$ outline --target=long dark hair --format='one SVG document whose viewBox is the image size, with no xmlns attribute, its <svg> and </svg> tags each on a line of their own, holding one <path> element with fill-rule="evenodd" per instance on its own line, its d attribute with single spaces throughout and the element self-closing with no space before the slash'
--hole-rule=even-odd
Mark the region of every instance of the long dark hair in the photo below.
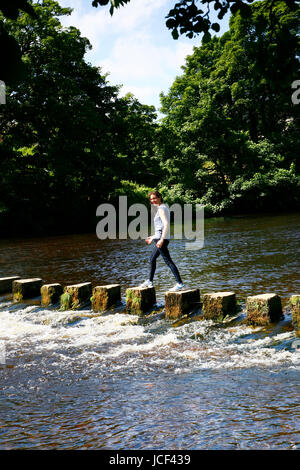
<svg viewBox="0 0 300 470">
<path fill-rule="evenodd" d="M 163 199 L 161 193 L 159 191 L 155 190 L 156 191 L 152 191 L 148 194 L 148 198 L 150 201 L 150 196 L 153 195 L 157 196 L 156 197 L 161 199 L 161 202 L 163 202 Z"/>
</svg>

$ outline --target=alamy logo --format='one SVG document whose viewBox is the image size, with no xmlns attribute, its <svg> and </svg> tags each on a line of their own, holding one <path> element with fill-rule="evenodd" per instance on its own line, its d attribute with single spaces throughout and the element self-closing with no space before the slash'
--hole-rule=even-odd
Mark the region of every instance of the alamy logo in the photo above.
<svg viewBox="0 0 300 470">
<path fill-rule="evenodd" d="M 295 80 L 292 84 L 292 89 L 296 89 L 296 90 L 292 95 L 291 97 L 292 103 L 296 105 L 300 103 L 300 80 Z"/>
<path fill-rule="evenodd" d="M 134 240 L 139 239 L 144 239 L 148 237 L 149 213 L 148 207 L 144 204 L 137 203 L 128 207 L 127 202 L 127 196 L 119 196 L 118 218 L 117 211 L 114 205 L 107 203 L 99 205 L 95 214 L 102 218 L 98 223 L 96 227 L 96 234 L 99 239 L 125 239 L 129 238 Z M 167 208 L 165 212 L 170 228 L 170 213 L 172 213 L 174 221 L 172 225 L 174 239 L 184 239 L 189 241 L 185 243 L 185 249 L 190 250 L 195 250 L 203 248 L 204 244 L 204 205 L 196 204 L 194 208 L 192 204 L 184 204 L 183 208 L 178 204 L 174 204 L 169 207 L 165 204 Z M 151 205 L 151 232 L 153 235 L 155 231 L 154 222 L 154 218 L 158 210 L 158 206 Z M 135 218 L 128 223 L 128 217 Z"/>
<path fill-rule="evenodd" d="M 5 82 L 4 82 L 0 80 L 0 104 L 6 104 L 6 87 Z"/>
</svg>

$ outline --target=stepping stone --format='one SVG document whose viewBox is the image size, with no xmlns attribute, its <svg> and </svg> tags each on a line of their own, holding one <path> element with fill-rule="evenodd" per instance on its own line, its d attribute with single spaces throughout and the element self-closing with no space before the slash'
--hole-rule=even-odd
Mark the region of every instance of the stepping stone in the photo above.
<svg viewBox="0 0 300 470">
<path fill-rule="evenodd" d="M 126 289 L 126 312 L 131 314 L 142 315 L 151 309 L 156 302 L 156 296 L 154 287 L 137 287 L 133 288 Z"/>
<path fill-rule="evenodd" d="M 235 314 L 237 306 L 236 303 L 236 297 L 234 292 L 217 292 L 215 293 L 210 293 L 204 294 L 203 299 L 203 304 L 202 309 L 204 318 L 208 319 L 219 320 L 217 321 L 223 320 L 226 316 Z"/>
<path fill-rule="evenodd" d="M 12 284 L 13 300 L 15 302 L 19 302 L 25 299 L 32 298 L 40 296 L 40 290 L 42 285 L 44 281 L 40 278 L 33 278 L 29 279 L 24 279 L 14 280 Z"/>
<path fill-rule="evenodd" d="M 84 303 L 90 299 L 92 292 L 92 285 L 90 281 L 85 283 L 81 283 L 73 285 L 65 286 L 64 289 L 64 293 L 60 297 L 61 306 L 60 308 L 61 310 L 76 309 L 80 307 Z"/>
<path fill-rule="evenodd" d="M 55 283 L 51 284 L 46 284 L 41 287 L 41 305 L 45 307 L 58 302 L 62 293 L 63 293 L 63 287 L 58 283 Z"/>
<path fill-rule="evenodd" d="M 167 291 L 165 294 L 165 304 L 166 318 L 173 319 L 177 319 L 186 314 L 191 312 L 200 306 L 200 293 L 199 289 L 191 289 L 187 290 L 174 292 Z"/>
<path fill-rule="evenodd" d="M 112 285 L 98 286 L 94 287 L 93 292 L 91 299 L 92 304 L 92 308 L 94 312 L 102 312 L 108 309 L 113 306 L 117 303 L 121 301 L 121 288 L 119 284 L 114 284 Z"/>
<path fill-rule="evenodd" d="M 0 278 L 0 294 L 12 292 L 12 284 L 14 280 L 16 280 L 20 279 L 20 276 L 10 276 L 12 277 L 8 277 Z"/>
<path fill-rule="evenodd" d="M 271 323 L 277 322 L 283 319 L 281 299 L 277 294 L 268 293 L 266 294 L 258 295 L 247 297 L 246 301 L 247 317 L 247 323 L 257 325 L 267 325 Z"/>
<path fill-rule="evenodd" d="M 296 330 L 300 330 L 300 295 L 292 295 L 289 300 L 289 305 L 291 309 L 292 315 L 292 320 L 294 327 Z"/>
</svg>

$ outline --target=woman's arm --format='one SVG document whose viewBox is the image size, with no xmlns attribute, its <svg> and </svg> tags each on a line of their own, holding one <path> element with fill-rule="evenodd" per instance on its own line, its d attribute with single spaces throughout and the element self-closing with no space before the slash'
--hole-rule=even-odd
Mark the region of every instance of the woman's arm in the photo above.
<svg viewBox="0 0 300 470">
<path fill-rule="evenodd" d="M 145 241 L 146 241 L 147 244 L 151 244 L 155 237 L 155 235 L 151 236 L 148 236 Z"/>
</svg>

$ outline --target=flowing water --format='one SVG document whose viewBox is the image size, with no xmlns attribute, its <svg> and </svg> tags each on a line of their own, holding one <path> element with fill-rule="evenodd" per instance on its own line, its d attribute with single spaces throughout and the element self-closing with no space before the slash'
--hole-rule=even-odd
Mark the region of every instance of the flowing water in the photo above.
<svg viewBox="0 0 300 470">
<path fill-rule="evenodd" d="M 200 288 L 201 293 L 216 291 L 235 291 L 241 306 L 240 314 L 230 322 L 222 324 L 204 320 L 198 315 L 175 323 L 164 319 L 162 304 L 165 292 L 174 282 L 168 269 L 159 258 L 155 281 L 158 303 L 162 307 L 148 317 L 141 318 L 124 313 L 124 305 L 103 315 L 94 314 L 88 305 L 78 311 L 59 312 L 57 307 L 41 308 L 38 299 L 21 304 L 12 304 L 9 295 L 0 298 L 0 449 L 300 449 L 299 418 L 300 414 L 299 397 L 300 340 L 293 329 L 287 301 L 291 294 L 299 293 L 299 254 L 300 214 L 209 219 L 205 221 L 205 244 L 203 250 L 187 251 L 183 240 L 171 240 L 170 252 L 187 286 Z M 98 240 L 94 234 L 41 238 L 0 240 L 0 276 L 41 277 L 46 283 L 57 282 L 68 284 L 90 281 L 95 285 L 121 283 L 123 297 L 127 287 L 133 286 L 147 278 L 150 249 L 142 240 Z M 246 296 L 275 291 L 281 296 L 286 318 L 278 324 L 267 327 L 251 327 L 244 324 Z"/>
</svg>

